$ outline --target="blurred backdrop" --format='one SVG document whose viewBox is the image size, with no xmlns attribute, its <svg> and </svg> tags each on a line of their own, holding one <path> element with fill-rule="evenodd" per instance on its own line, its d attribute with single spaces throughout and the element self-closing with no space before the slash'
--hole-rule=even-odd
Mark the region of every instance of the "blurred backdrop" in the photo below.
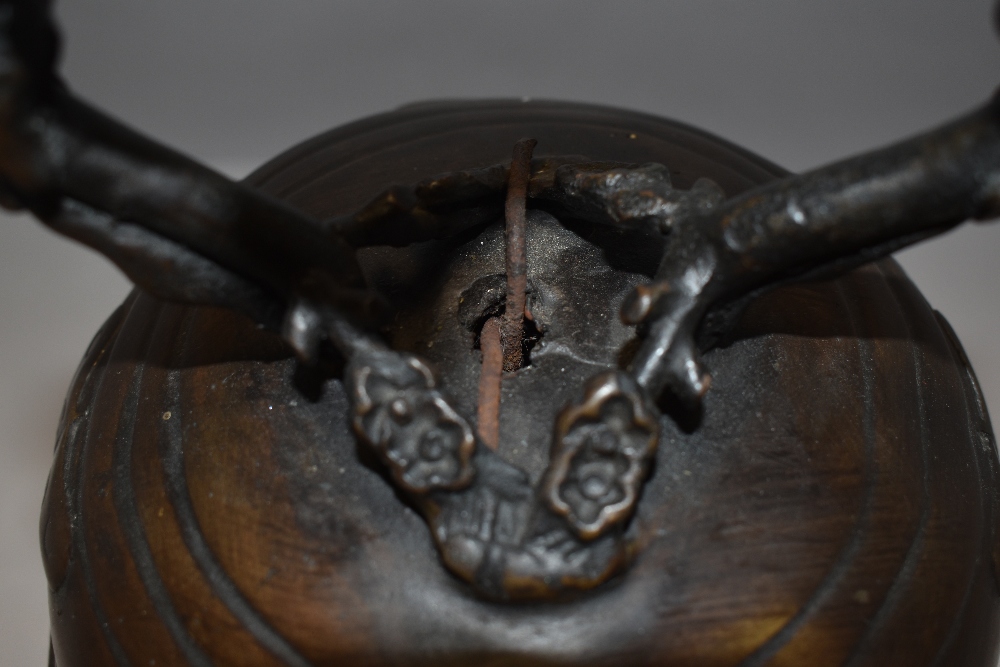
<svg viewBox="0 0 1000 667">
<path fill-rule="evenodd" d="M 671 117 L 716 133 L 793 170 L 802 170 L 898 139 L 945 120 L 985 100 L 1000 81 L 1000 44 L 990 28 L 990 0 L 491 0 L 365 0 L 57 0 L 56 13 L 65 38 L 62 72 L 77 93 L 143 132 L 237 177 L 289 146 L 330 127 L 416 100 L 463 97 L 536 97 L 606 103 Z M 128 283 L 104 259 L 54 236 L 26 216 L 2 215 L 0 229 L 0 667 L 42 666 L 47 652 L 46 587 L 37 544 L 37 519 L 63 396 L 77 362 L 97 327 L 127 293 Z M 1000 410 L 1000 353 L 993 342 L 1000 327 L 1000 278 L 993 269 L 1000 246 L 1000 226 L 968 226 L 897 256 L 932 304 L 947 316 L 963 341 L 994 409 Z"/>
</svg>

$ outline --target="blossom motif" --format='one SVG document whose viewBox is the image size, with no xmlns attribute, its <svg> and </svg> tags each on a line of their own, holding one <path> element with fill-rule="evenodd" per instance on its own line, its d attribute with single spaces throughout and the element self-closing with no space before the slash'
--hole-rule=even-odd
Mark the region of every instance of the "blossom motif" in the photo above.
<svg viewBox="0 0 1000 667">
<path fill-rule="evenodd" d="M 476 443 L 470 427 L 446 402 L 435 388 L 433 376 L 428 368 L 415 358 L 398 355 L 400 359 L 380 359 L 378 363 L 366 363 L 353 369 L 354 427 L 359 436 L 377 451 L 390 470 L 395 480 L 406 490 L 413 493 L 423 493 L 438 489 L 457 489 L 467 485 L 471 481 L 474 471 L 470 461 Z"/>
<path fill-rule="evenodd" d="M 538 508 L 538 498 L 529 475 L 487 450 L 477 457 L 477 478 L 471 486 L 457 493 L 439 494 L 434 497 L 435 509 L 428 519 L 444 563 L 454 573 L 474 586 L 477 591 L 494 599 L 513 600 L 529 600 L 553 597 L 557 590 L 586 590 L 598 585 L 626 563 L 626 545 L 619 535 L 609 535 L 584 543 L 563 518 Z"/>
<path fill-rule="evenodd" d="M 551 464 L 543 486 L 543 497 L 552 510 L 565 518 L 580 537 L 591 540 L 606 532 L 610 527 L 627 519 L 634 509 L 639 489 L 658 441 L 658 426 L 654 410 L 647 406 L 640 389 L 631 378 L 622 373 L 606 373 L 589 382 L 583 403 L 563 409 L 558 419 Z"/>
</svg>

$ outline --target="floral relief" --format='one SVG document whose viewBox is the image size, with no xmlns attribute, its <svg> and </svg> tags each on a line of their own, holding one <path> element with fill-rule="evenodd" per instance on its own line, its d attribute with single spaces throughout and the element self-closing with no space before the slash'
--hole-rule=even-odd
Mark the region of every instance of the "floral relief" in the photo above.
<svg viewBox="0 0 1000 667">
<path fill-rule="evenodd" d="M 627 519 L 634 509 L 639 490 L 658 440 L 657 423 L 631 380 L 618 372 L 597 377 L 589 386 L 583 403 L 564 410 L 559 419 L 552 461 L 544 487 L 544 499 L 554 512 L 565 517 L 576 532 L 584 539 L 593 539 L 607 531 L 610 527 Z"/>
<path fill-rule="evenodd" d="M 476 443 L 470 427 L 446 402 L 434 386 L 433 377 L 425 366 L 411 358 L 406 367 L 366 365 L 354 370 L 355 428 L 359 435 L 378 452 L 398 483 L 410 492 L 423 493 L 437 489 L 454 489 L 463 487 L 471 481 L 474 472 L 470 460 Z"/>
</svg>

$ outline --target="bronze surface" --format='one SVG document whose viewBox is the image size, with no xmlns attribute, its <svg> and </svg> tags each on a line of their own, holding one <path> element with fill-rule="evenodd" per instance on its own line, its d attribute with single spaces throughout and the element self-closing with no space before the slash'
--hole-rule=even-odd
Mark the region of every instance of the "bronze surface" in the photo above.
<svg viewBox="0 0 1000 667">
<path fill-rule="evenodd" d="M 43 518 L 43 546 L 50 583 L 55 661 L 61 667 L 127 664 L 402 664 L 993 665 L 997 643 L 996 449 L 985 408 L 959 346 L 894 263 L 882 260 L 834 280 L 782 287 L 759 298 L 706 358 L 715 376 L 696 427 L 660 417 L 660 443 L 642 496 L 628 526 L 599 539 L 584 578 L 627 558 L 632 565 L 603 587 L 536 604 L 487 601 L 447 571 L 414 504 L 394 491 L 383 464 L 366 456 L 352 433 L 342 367 L 305 371 L 281 338 L 226 310 L 165 304 L 137 292 L 109 322 L 84 360 L 67 404 Z M 250 176 L 249 183 L 317 219 L 345 215 L 375 197 L 386 184 L 502 162 L 519 136 L 535 136 L 546 153 L 669 166 L 673 185 L 686 189 L 709 177 L 730 197 L 783 175 L 779 168 L 695 130 L 652 117 L 603 108 L 551 103 L 488 102 L 416 106 L 340 128 L 282 155 Z M 578 401 L 585 377 L 619 368 L 634 332 L 617 319 L 617 303 L 656 271 L 663 243 L 654 235 L 577 221 L 569 230 L 548 213 L 529 210 L 526 229 L 530 311 L 543 334 L 527 366 L 505 381 L 497 460 L 514 463 L 528 476 L 514 485 L 531 489 L 548 465 L 551 427 L 563 405 Z M 442 389 L 458 415 L 475 416 L 481 363 L 462 303 L 472 287 L 505 272 L 500 218 L 455 239 L 360 251 L 361 270 L 398 313 L 382 332 L 394 349 L 422 356 L 437 367 Z M 458 526 L 429 516 L 432 529 L 468 537 L 477 527 L 480 542 L 505 556 L 508 570 L 483 571 L 479 586 L 534 587 L 530 569 L 484 514 Z M 511 509 L 531 511 L 539 498 L 503 498 Z"/>
</svg>

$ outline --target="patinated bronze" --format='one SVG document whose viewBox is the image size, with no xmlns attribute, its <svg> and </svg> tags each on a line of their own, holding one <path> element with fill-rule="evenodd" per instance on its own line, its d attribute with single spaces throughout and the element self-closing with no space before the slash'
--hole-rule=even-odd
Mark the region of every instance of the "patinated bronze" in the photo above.
<svg viewBox="0 0 1000 667">
<path fill-rule="evenodd" d="M 99 333 L 70 391 L 43 513 L 42 538 L 53 608 L 53 665 L 666 664 L 993 665 L 998 647 L 997 451 L 985 406 L 960 345 L 891 260 L 872 261 L 966 220 L 1000 214 L 1000 101 L 908 142 L 798 176 L 689 127 L 621 110 L 553 103 L 489 102 L 415 106 L 332 131 L 293 149 L 237 184 L 130 131 L 73 98 L 54 72 L 57 42 L 45 2 L 7 0 L 0 32 L 0 175 L 6 204 L 28 208 L 49 226 L 98 249 L 118 264 L 140 288 Z M 713 391 L 702 355 L 715 371 Z"/>
</svg>

